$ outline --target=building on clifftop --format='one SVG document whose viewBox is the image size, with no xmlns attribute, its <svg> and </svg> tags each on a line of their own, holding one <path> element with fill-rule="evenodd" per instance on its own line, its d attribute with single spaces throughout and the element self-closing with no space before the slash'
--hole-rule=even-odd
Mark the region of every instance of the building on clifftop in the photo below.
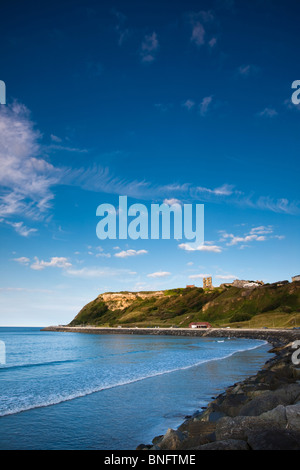
<svg viewBox="0 0 300 470">
<path fill-rule="evenodd" d="M 204 277 L 203 280 L 203 288 L 207 288 L 211 289 L 213 288 L 212 281 L 212 277 Z"/>
</svg>

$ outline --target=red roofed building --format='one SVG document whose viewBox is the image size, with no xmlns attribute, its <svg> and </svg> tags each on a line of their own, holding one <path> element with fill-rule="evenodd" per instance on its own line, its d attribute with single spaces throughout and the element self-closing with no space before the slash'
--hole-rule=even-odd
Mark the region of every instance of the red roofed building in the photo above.
<svg viewBox="0 0 300 470">
<path fill-rule="evenodd" d="M 212 325 L 210 323 L 206 322 L 194 322 L 189 324 L 189 328 L 199 329 L 201 328 L 203 329 L 212 328 Z"/>
</svg>

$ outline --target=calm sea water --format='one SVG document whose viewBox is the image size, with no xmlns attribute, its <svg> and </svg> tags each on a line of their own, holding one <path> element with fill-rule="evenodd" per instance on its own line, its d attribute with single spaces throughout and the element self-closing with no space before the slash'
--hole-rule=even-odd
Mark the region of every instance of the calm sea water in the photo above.
<svg viewBox="0 0 300 470">
<path fill-rule="evenodd" d="M 169 427 L 175 428 L 182 423 L 184 417 L 197 411 L 228 386 L 256 372 L 270 356 L 267 352 L 271 346 L 259 340 L 125 335 L 97 335 L 74 333 L 41 332 L 39 328 L 0 328 L 0 340 L 6 343 L 6 364 L 0 364 L 0 449 L 91 449 L 120 450 L 135 449 L 139 443 L 150 443 L 154 436 L 165 433 Z"/>
</svg>

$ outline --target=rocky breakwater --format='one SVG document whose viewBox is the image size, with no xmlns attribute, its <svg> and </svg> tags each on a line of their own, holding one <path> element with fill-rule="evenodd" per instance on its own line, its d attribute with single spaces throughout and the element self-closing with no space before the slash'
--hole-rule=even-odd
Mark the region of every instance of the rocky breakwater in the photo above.
<svg viewBox="0 0 300 470">
<path fill-rule="evenodd" d="M 282 346 L 273 348 L 270 352 L 275 354 L 256 375 L 230 387 L 211 402 L 204 411 L 198 412 L 187 420 L 176 430 L 169 429 L 165 435 L 154 438 L 151 445 L 141 445 L 136 449 L 151 450 L 245 450 L 300 450 L 300 365 L 295 365 L 291 355 L 295 352 L 290 343 Z"/>
</svg>

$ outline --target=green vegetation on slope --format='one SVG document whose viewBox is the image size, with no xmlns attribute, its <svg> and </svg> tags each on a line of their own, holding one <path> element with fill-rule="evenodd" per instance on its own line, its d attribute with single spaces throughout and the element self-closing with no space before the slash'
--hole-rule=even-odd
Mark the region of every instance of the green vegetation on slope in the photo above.
<svg viewBox="0 0 300 470">
<path fill-rule="evenodd" d="M 237 326 L 255 327 L 258 323 L 259 316 L 263 320 L 264 326 L 270 327 L 275 326 L 299 326 L 300 316 L 300 282 L 281 285 L 273 284 L 251 289 L 232 287 L 217 288 L 210 290 L 199 288 L 182 288 L 165 291 L 158 295 L 147 293 L 145 298 L 139 293 L 135 293 L 132 300 L 128 302 L 126 308 L 112 308 L 112 302 L 105 302 L 101 295 L 83 308 L 70 324 L 70 326 L 86 325 L 103 326 L 119 326 L 135 327 L 157 326 L 166 327 L 172 326 L 187 327 L 192 321 L 208 321 L 214 326 Z M 133 295 L 125 292 L 121 293 L 126 299 L 126 294 Z"/>
</svg>

